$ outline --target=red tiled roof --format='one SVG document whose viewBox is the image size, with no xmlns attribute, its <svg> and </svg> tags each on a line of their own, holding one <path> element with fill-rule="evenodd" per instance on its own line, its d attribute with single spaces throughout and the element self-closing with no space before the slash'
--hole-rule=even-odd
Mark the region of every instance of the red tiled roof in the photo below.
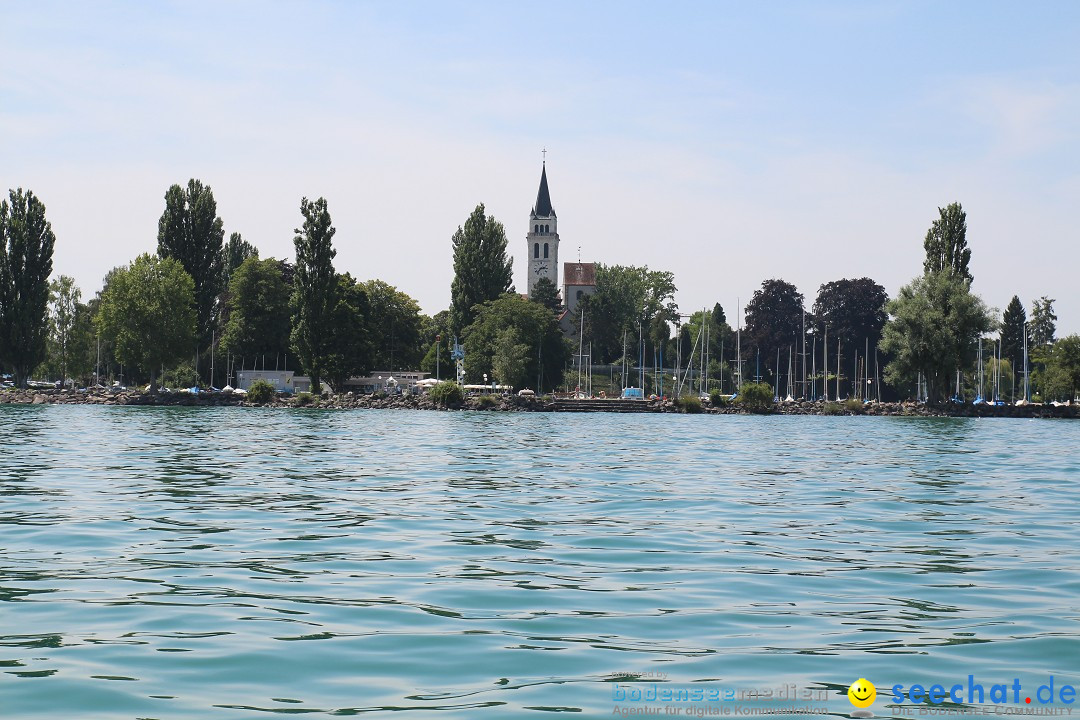
<svg viewBox="0 0 1080 720">
<path fill-rule="evenodd" d="M 563 272 L 563 285 L 586 286 L 596 286 L 596 263 L 583 263 L 565 262 Z"/>
</svg>

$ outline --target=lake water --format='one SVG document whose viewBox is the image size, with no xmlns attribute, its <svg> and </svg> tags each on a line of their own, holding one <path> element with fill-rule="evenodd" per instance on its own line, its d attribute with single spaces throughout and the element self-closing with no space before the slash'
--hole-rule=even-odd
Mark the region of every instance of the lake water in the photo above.
<svg viewBox="0 0 1080 720">
<path fill-rule="evenodd" d="M 899 714 L 885 699 L 894 684 L 1010 683 L 1019 677 L 1028 696 L 1052 674 L 1057 684 L 1080 684 L 1080 422 L 1026 420 L 462 413 L 0 405 L 0 718 L 257 718 L 276 713 L 324 717 L 360 715 L 516 718 L 563 710 L 598 718 L 648 705 L 616 699 L 626 688 L 809 688 L 828 697 L 810 704 L 848 715 L 847 685 L 862 676 L 878 685 L 877 715 Z M 686 716 L 724 704 L 680 705 Z"/>
</svg>

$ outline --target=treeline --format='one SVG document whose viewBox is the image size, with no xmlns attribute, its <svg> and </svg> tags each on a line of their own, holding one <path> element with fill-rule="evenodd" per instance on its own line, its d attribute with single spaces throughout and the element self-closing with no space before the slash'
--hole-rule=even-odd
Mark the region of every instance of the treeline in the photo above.
<svg viewBox="0 0 1080 720">
<path fill-rule="evenodd" d="M 1033 399 L 1068 399 L 1080 389 L 1080 337 L 1056 339 L 1053 300 L 1044 296 L 1032 303 L 1030 316 L 1017 296 L 1000 316 L 973 293 L 965 213 L 958 203 L 942 208 L 924 238 L 924 271 L 892 298 L 871 278 L 841 279 L 822 284 L 810 306 L 795 286 L 781 279 L 765 280 L 732 323 L 721 303 L 686 315 L 678 311 L 674 274 L 642 267 L 597 264 L 595 293 L 582 298 L 577 312 L 566 318 L 556 285 L 542 279 L 528 301 L 515 293 L 504 227 L 479 205 L 452 235 L 454 263 L 450 308 L 427 317 L 408 294 L 379 280 L 360 281 L 335 269 L 334 228 L 325 199 L 302 199 L 292 259 L 260 258 L 257 248 L 235 231 L 227 239 L 211 188 L 194 179 L 167 189 L 155 250 L 110 271 L 97 294 L 86 302 L 70 277 L 51 278 L 54 237 L 42 204 L 32 193 L 13 189 L 0 208 L 0 366 L 21 385 L 34 375 L 90 383 L 95 377 L 174 385 L 225 385 L 236 368 L 290 368 L 341 391 L 348 378 L 375 370 L 419 369 L 452 378 L 451 343 L 455 335 L 464 343 L 466 380 L 549 390 L 559 387 L 578 350 L 592 365 L 620 365 L 636 376 L 639 368 L 704 365 L 705 388 L 731 392 L 744 381 L 759 380 L 799 396 L 834 394 L 870 396 L 869 386 L 883 385 L 885 396 L 944 398 L 954 393 L 958 379 L 970 400 L 982 371 L 984 390 L 999 376 L 1001 393 L 1013 395 L 1023 376 L 1023 345 L 1027 338 Z M 983 363 L 977 363 L 980 338 L 984 344 Z"/>
<path fill-rule="evenodd" d="M 43 205 L 31 192 L 13 191 L 0 207 L 4 243 L 0 247 L 0 316 L 4 331 L 0 345 L 0 367 L 22 386 L 33 376 L 76 380 L 82 386 L 96 379 L 180 386 L 226 384 L 239 368 L 288 368 L 311 375 L 313 387 L 324 381 L 339 392 L 349 378 L 376 369 L 395 371 L 419 368 L 453 377 L 449 346 L 456 335 L 472 348 L 465 366 L 468 378 L 478 381 L 485 377 L 520 387 L 534 379 L 548 390 L 559 384 L 570 353 L 553 310 L 514 295 L 504 228 L 479 206 L 452 236 L 455 271 L 452 307 L 429 318 L 410 295 L 380 280 L 361 281 L 335 269 L 334 228 L 325 198 L 300 200 L 301 227 L 294 230 L 295 257 L 290 260 L 260 257 L 258 249 L 234 231 L 227 241 L 211 188 L 194 179 L 167 189 L 155 253 L 145 253 L 108 273 L 98 294 L 85 302 L 72 278 L 61 275 L 50 282 L 54 236 Z"/>
</svg>

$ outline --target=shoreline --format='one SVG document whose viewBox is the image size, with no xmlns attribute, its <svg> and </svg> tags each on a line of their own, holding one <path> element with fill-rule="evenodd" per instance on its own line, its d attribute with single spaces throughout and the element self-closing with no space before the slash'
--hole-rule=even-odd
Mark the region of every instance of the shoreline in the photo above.
<svg viewBox="0 0 1080 720">
<path fill-rule="evenodd" d="M 164 393 L 157 395 L 131 390 L 119 392 L 45 389 L 19 390 L 8 389 L 0 393 L 0 405 L 58 405 L 226 407 L 254 407 L 336 409 L 401 409 L 443 411 L 469 410 L 495 412 L 597 412 L 737 415 L 805 415 L 943 417 L 1080 418 L 1080 405 L 1060 406 L 1044 405 L 1006 406 L 940 404 L 928 405 L 911 402 L 873 403 L 849 408 L 844 402 L 802 401 L 776 404 L 767 412 L 751 412 L 738 406 L 710 407 L 707 403 L 699 412 L 686 413 L 669 399 L 648 401 L 598 400 L 573 400 L 508 396 L 469 396 L 460 407 L 447 408 L 436 405 L 427 395 L 374 396 L 348 394 L 317 399 L 281 396 L 266 404 L 249 403 L 245 396 L 229 393 Z"/>
</svg>

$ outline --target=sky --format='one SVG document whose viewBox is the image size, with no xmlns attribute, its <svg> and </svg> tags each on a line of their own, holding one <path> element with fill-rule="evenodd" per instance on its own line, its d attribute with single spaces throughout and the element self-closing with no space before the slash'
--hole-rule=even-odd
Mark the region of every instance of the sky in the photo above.
<svg viewBox="0 0 1080 720">
<path fill-rule="evenodd" d="M 923 237 L 942 206 L 959 201 L 967 213 L 974 290 L 998 310 L 1016 293 L 1027 308 L 1043 294 L 1055 299 L 1059 335 L 1080 331 L 1080 224 L 1080 4 L 1071 2 L 490 2 L 62 2 L 0 1 L 0 189 L 27 187 L 43 200 L 56 235 L 54 272 L 73 276 L 87 298 L 99 290 L 106 271 L 153 250 L 167 187 L 197 177 L 212 188 L 227 234 L 238 231 L 266 257 L 292 258 L 301 197 L 326 197 L 335 226 L 336 268 L 360 279 L 379 278 L 412 295 L 429 315 L 448 307 L 453 273 L 451 236 L 480 202 L 506 228 L 517 288 L 524 292 L 529 212 L 536 197 L 544 148 L 562 258 L 672 270 L 684 313 L 721 302 L 730 319 L 766 278 L 782 278 L 798 286 L 810 308 L 821 284 L 843 278 L 872 277 L 892 295 L 922 271 Z"/>
</svg>

